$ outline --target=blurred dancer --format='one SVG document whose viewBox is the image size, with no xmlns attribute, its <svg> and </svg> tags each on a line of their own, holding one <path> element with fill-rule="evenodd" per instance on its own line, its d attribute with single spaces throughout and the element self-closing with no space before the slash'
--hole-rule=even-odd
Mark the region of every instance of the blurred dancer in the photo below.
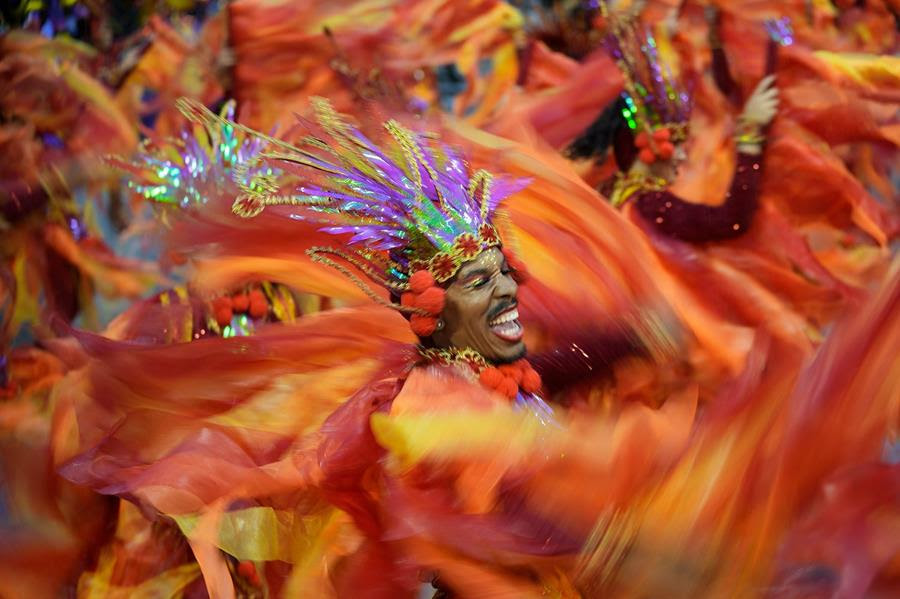
<svg viewBox="0 0 900 599">
<path fill-rule="evenodd" d="M 746 75 L 736 75 L 717 37 L 717 12 L 707 10 L 711 39 L 713 87 L 701 76 L 691 77 L 690 70 L 702 52 L 682 49 L 675 56 L 669 39 L 655 37 L 648 27 L 633 21 L 610 20 L 614 35 L 610 45 L 625 75 L 628 92 L 606 109 L 588 131 L 570 149 L 576 155 L 613 150 L 615 164 L 626 171 L 616 176 L 610 195 L 615 203 L 623 203 L 647 232 L 665 263 L 710 312 L 690 327 L 725 363 L 741 364 L 739 343 L 722 343 L 726 336 L 709 337 L 707 328 L 716 318 L 745 327 L 763 326 L 802 348 L 820 339 L 819 331 L 845 307 L 859 301 L 866 291 L 857 287 L 858 275 L 845 282 L 846 267 L 838 265 L 834 273 L 821 262 L 791 213 L 810 198 L 837 200 L 858 181 L 841 175 L 844 165 L 822 161 L 822 146 L 788 124 L 798 115 L 793 76 L 788 80 L 789 107 L 770 132 L 778 95 L 769 76 L 758 83 L 734 123 L 734 141 L 720 143 L 719 136 L 730 128 L 729 106 L 740 106 Z M 782 51 L 793 61 L 792 46 L 778 47 L 790 41 L 791 32 L 783 22 L 768 22 L 769 43 L 754 46 L 756 62 L 765 62 L 769 74 L 779 65 Z M 690 72 L 674 76 L 670 61 L 679 57 Z M 875 266 L 870 281 L 878 281 L 883 270 Z M 890 218 L 867 220 L 889 225 Z M 762 151 L 767 137 L 772 140 L 765 155 Z M 717 201 L 715 193 L 722 188 L 725 198 Z M 734 164 L 733 174 L 721 167 Z M 802 190 L 793 181 L 805 181 Z M 734 147 L 736 160 L 728 156 Z M 874 213 L 889 214 L 879 207 Z"/>
<path fill-rule="evenodd" d="M 38 337 L 52 336 L 48 323 L 53 316 L 70 323 L 79 314 L 85 318 L 85 326 L 94 327 L 93 295 L 96 291 L 107 297 L 138 297 L 160 279 L 148 265 L 116 257 L 86 222 L 75 198 L 77 190 L 92 195 L 110 187 L 113 180 L 101 159 L 104 152 L 129 152 L 136 146 L 136 133 L 103 86 L 82 69 L 86 61 L 83 51 L 66 43 L 14 31 L 0 40 L 0 66 L 5 84 L 0 95 L 2 122 L 0 129 L 0 226 L 3 230 L 0 252 L 1 292 L 7 303 L 0 332 L 0 351 L 5 353 L 19 332 Z"/>
<path fill-rule="evenodd" d="M 63 410 L 70 422 L 95 423 L 95 428 L 67 451 L 63 473 L 73 481 L 138 501 L 146 510 L 172 517 L 184 532 L 200 565 L 209 595 L 228 596 L 247 583 L 275 595 L 414 596 L 423 580 L 459 596 L 595 595 L 605 588 L 624 595 L 669 592 L 687 597 L 704 589 L 754 590 L 772 581 L 775 550 L 801 514 L 815 504 L 816 489 L 840 468 L 877 461 L 894 401 L 882 377 L 897 366 L 889 348 L 896 340 L 896 287 L 887 290 L 822 353 L 818 363 L 798 377 L 805 356 L 793 348 L 761 336 L 747 372 L 692 436 L 697 390 L 686 386 L 657 411 L 634 404 L 611 417 L 570 415 L 546 402 L 541 377 L 526 355 L 519 295 L 526 268 L 504 242 L 496 220 L 499 201 L 520 189 L 524 182 L 469 168 L 455 150 L 389 121 L 380 146 L 320 102 L 317 123 L 301 146 L 255 135 L 269 148 L 235 176 L 234 212 L 300 231 L 321 228 L 340 242 L 308 248 L 310 257 L 345 274 L 383 307 L 331 311 L 249 337 L 140 349 L 80 334 L 92 360 Z M 664 328 L 644 326 L 632 337 L 647 349 L 664 353 L 671 342 Z M 839 439 L 831 451 L 810 457 L 801 440 L 825 431 Z M 830 360 L 845 351 L 866 366 L 849 378 Z M 877 552 L 858 567 L 881 572 L 885 552 Z M 834 569 L 841 576 L 861 571 L 839 558 Z M 571 357 L 547 368 L 548 374 L 574 363 Z M 594 245 L 608 230 L 578 240 Z M 231 559 L 256 562 L 237 572 Z M 555 268 L 578 268 L 577 260 L 562 261 Z M 872 480 L 894 481 L 889 469 Z M 554 313 L 550 300 L 534 309 Z M 222 124 L 201 110 L 206 124 Z M 841 427 L 848 418 L 865 426 Z"/>
</svg>

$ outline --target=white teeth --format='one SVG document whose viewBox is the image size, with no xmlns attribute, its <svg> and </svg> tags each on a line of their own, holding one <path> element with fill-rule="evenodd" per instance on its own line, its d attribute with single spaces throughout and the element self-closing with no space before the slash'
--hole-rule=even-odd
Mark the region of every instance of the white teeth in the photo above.
<svg viewBox="0 0 900 599">
<path fill-rule="evenodd" d="M 519 316 L 518 310 L 514 308 L 505 312 L 493 320 L 489 322 L 489 326 L 495 326 L 511 322 L 518 320 Z"/>
</svg>

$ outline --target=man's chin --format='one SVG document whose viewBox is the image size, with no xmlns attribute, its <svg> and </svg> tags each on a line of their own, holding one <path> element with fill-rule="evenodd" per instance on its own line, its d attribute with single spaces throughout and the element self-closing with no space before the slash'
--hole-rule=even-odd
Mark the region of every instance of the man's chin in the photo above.
<svg viewBox="0 0 900 599">
<path fill-rule="evenodd" d="M 497 357 L 494 361 L 498 364 L 506 364 L 515 362 L 525 357 L 527 353 L 527 349 L 524 343 L 517 343 L 515 350 L 506 352 L 497 356 Z"/>
</svg>

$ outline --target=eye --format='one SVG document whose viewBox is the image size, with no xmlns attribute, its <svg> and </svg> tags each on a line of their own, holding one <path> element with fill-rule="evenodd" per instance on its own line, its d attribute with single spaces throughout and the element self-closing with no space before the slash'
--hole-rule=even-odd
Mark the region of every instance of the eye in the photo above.
<svg viewBox="0 0 900 599">
<path fill-rule="evenodd" d="M 479 277 L 470 283 L 470 288 L 476 289 L 484 286 L 490 281 L 490 277 Z"/>
</svg>

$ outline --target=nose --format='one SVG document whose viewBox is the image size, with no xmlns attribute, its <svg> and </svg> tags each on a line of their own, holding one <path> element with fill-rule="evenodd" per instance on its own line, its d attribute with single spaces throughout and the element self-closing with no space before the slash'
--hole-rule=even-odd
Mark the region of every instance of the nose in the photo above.
<svg viewBox="0 0 900 599">
<path fill-rule="evenodd" d="M 494 295 L 498 298 L 515 299 L 517 294 L 518 285 L 509 273 L 505 274 L 500 273 L 495 288 Z"/>
</svg>

